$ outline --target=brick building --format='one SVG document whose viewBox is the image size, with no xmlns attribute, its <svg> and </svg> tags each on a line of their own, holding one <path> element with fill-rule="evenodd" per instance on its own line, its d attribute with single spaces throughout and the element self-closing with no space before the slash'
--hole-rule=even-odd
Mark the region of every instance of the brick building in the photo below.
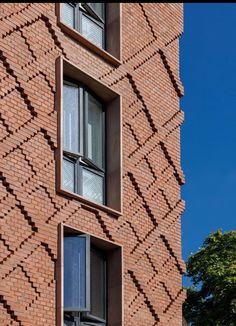
<svg viewBox="0 0 236 326">
<path fill-rule="evenodd" d="M 0 136 L 0 207 L 1 226 L 0 233 L 0 325 L 27 326 L 60 325 L 129 326 L 182 325 L 182 304 L 185 298 L 181 280 L 185 267 L 181 257 L 181 214 L 185 206 L 180 197 L 180 186 L 185 182 L 180 163 L 180 127 L 184 119 L 178 103 L 184 91 L 179 78 L 179 41 L 183 28 L 183 4 L 133 3 L 86 4 L 24 3 L 1 3 L 0 8 L 0 79 L 1 83 Z"/>
</svg>

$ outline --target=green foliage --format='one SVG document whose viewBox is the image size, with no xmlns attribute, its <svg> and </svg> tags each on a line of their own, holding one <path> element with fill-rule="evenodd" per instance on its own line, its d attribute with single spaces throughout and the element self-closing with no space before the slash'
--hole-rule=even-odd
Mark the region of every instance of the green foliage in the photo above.
<svg viewBox="0 0 236 326">
<path fill-rule="evenodd" d="M 184 315 L 188 323 L 194 326 L 236 326 L 236 231 L 231 231 L 223 233 L 220 229 L 208 236 L 204 242 L 202 247 L 197 253 L 190 255 L 187 261 L 187 276 L 191 277 L 193 286 L 187 289 L 187 299 L 184 305 Z"/>
</svg>

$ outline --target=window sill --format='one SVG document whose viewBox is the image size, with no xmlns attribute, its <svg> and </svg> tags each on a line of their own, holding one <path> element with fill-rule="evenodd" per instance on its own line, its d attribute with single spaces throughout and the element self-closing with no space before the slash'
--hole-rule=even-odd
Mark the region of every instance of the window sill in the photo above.
<svg viewBox="0 0 236 326">
<path fill-rule="evenodd" d="M 122 62 L 110 54 L 106 51 L 98 47 L 83 36 L 76 30 L 71 28 L 65 24 L 60 21 L 58 21 L 58 25 L 64 33 L 65 33 L 69 36 L 85 46 L 85 47 L 89 49 L 93 52 L 95 53 L 103 59 L 116 67 L 120 66 L 122 63 Z"/>
<path fill-rule="evenodd" d="M 123 213 L 120 211 L 115 210 L 109 207 L 89 200 L 78 194 L 70 192 L 70 191 L 62 189 L 58 189 L 57 192 L 57 193 L 62 195 L 68 197 L 72 198 L 81 202 L 84 204 L 88 205 L 88 209 L 95 211 L 96 209 L 97 211 L 101 210 L 114 216 L 117 217 L 121 216 Z"/>
</svg>

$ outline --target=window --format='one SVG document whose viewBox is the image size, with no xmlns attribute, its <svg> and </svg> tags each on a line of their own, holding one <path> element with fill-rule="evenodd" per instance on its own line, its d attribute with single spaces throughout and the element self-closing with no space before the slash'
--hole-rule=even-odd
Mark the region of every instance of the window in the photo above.
<svg viewBox="0 0 236 326">
<path fill-rule="evenodd" d="M 121 11 L 122 3 L 106 3 L 56 3 L 55 8 L 57 19 L 57 24 L 64 33 L 80 45 L 90 50 L 104 60 L 117 67 L 121 64 L 122 60 L 121 55 L 122 51 L 121 30 L 122 26 L 121 17 Z"/>
<path fill-rule="evenodd" d="M 122 209 L 122 139 L 121 106 L 121 96 L 99 81 L 86 73 L 66 60 L 59 57 L 56 62 L 56 105 L 58 113 L 58 147 L 56 153 L 56 188 L 58 194 L 76 199 L 97 209 L 100 209 L 117 216 L 121 215 Z"/>
<path fill-rule="evenodd" d="M 85 37 L 96 45 L 101 48 L 105 48 L 105 3 L 63 3 L 62 6 L 61 16 L 62 22 L 70 27 L 75 29 L 81 33 Z"/>
<path fill-rule="evenodd" d="M 76 325 L 76 321 L 86 323 L 83 325 L 94 325 L 94 323 L 101 326 L 106 325 L 106 256 L 105 252 L 93 245 L 90 246 L 90 239 L 89 235 L 67 234 L 64 237 L 64 321 L 65 325 Z"/>
<path fill-rule="evenodd" d="M 63 188 L 81 195 L 91 200 L 100 204 L 105 204 L 105 113 L 101 101 L 85 87 L 81 84 L 64 80 L 63 87 L 63 175 Z"/>
<path fill-rule="evenodd" d="M 58 269 L 57 280 L 58 299 L 60 303 L 58 306 L 58 325 L 62 326 L 113 326 L 122 325 L 122 320 L 123 316 L 122 309 L 122 253 L 121 246 L 113 243 L 82 232 L 68 226 L 60 224 L 59 229 L 59 258 L 60 264 Z"/>
</svg>

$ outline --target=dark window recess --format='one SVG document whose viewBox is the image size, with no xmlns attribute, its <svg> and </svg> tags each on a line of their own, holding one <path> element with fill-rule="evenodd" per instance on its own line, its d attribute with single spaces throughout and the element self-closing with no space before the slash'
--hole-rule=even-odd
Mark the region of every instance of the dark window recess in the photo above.
<svg viewBox="0 0 236 326">
<path fill-rule="evenodd" d="M 106 255 L 104 251 L 90 244 L 90 236 L 82 234 L 83 235 L 67 234 L 64 238 L 64 326 L 77 326 L 82 325 L 87 326 L 91 325 L 102 326 L 106 326 L 107 314 L 106 308 L 107 286 L 106 277 L 107 271 Z"/>
<path fill-rule="evenodd" d="M 99 47 L 105 49 L 105 3 L 63 3 L 62 5 L 61 16 L 62 22 L 70 27 L 75 29 L 80 32 L 83 36 L 92 42 Z"/>
<path fill-rule="evenodd" d="M 104 320 L 106 319 L 106 263 L 106 258 L 103 252 L 93 247 L 91 249 L 91 257 L 90 255 L 91 263 L 91 316 L 95 316 Z"/>
<path fill-rule="evenodd" d="M 64 189 L 81 195 L 90 200 L 100 204 L 105 204 L 105 114 L 102 103 L 82 85 L 70 82 L 65 80 L 63 86 L 63 156 L 62 181 Z"/>
</svg>

